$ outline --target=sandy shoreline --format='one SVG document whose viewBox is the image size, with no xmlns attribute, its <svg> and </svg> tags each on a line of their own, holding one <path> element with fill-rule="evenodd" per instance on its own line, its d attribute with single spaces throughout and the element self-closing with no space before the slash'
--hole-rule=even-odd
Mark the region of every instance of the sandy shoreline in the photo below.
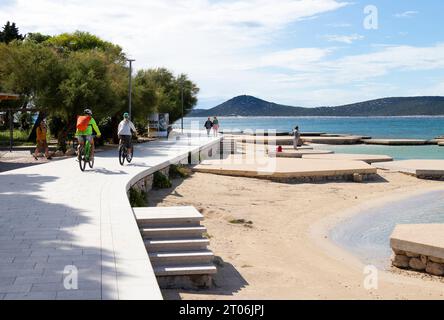
<svg viewBox="0 0 444 320">
<path fill-rule="evenodd" d="M 204 214 L 212 249 L 219 262 L 219 272 L 215 278 L 216 288 L 197 292 L 174 290 L 164 290 L 164 298 L 171 299 L 403 299 L 444 299 L 444 280 L 408 272 L 379 272 L 379 287 L 376 291 L 363 289 L 364 276 L 364 266 L 358 259 L 328 240 L 328 232 L 333 225 L 363 209 L 380 205 L 387 201 L 392 201 L 416 194 L 436 190 L 444 190 L 442 182 L 421 180 L 398 173 L 380 171 L 380 180 L 365 183 L 337 182 L 313 184 L 286 184 L 247 178 L 229 177 L 198 173 L 183 181 L 175 181 L 174 190 L 153 191 L 149 195 L 150 206 L 193 205 Z M 237 219 L 252 221 L 252 225 L 230 223 Z"/>
</svg>

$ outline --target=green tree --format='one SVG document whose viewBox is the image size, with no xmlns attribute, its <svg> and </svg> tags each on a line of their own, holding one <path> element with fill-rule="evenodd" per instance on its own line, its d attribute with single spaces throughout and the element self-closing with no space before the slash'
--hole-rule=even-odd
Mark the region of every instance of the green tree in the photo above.
<svg viewBox="0 0 444 320">
<path fill-rule="evenodd" d="M 0 42 L 9 43 L 14 40 L 22 40 L 25 38 L 19 33 L 19 29 L 17 28 L 15 23 L 11 23 L 8 21 L 0 32 Z"/>
<path fill-rule="evenodd" d="M 169 113 L 171 122 L 175 122 L 182 117 L 182 88 L 183 86 L 184 108 L 184 115 L 190 112 L 197 102 L 197 96 L 199 89 L 196 84 L 189 80 L 186 75 L 182 74 L 177 77 L 170 71 L 164 68 L 142 70 L 138 72 L 135 78 L 135 88 L 136 104 L 137 108 L 145 108 L 145 114 L 155 111 L 162 113 Z M 144 95 L 142 93 L 147 95 L 143 98 L 139 98 Z"/>
<path fill-rule="evenodd" d="M 32 41 L 36 43 L 42 43 L 48 41 L 51 37 L 52 36 L 42 34 L 40 33 L 28 33 L 25 38 L 26 41 Z"/>
</svg>

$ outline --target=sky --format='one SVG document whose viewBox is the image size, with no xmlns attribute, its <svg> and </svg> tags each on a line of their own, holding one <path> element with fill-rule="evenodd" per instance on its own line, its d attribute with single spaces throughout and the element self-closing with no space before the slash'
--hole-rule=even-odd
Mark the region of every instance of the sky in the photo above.
<svg viewBox="0 0 444 320">
<path fill-rule="evenodd" d="M 237 95 L 249 94 L 270 101 L 288 105 L 309 107 L 338 105 L 391 96 L 444 95 L 444 37 L 443 24 L 444 1 L 440 0 L 273 0 L 87 0 L 0 0 L 0 25 L 10 21 L 16 22 L 22 33 L 39 32 L 52 35 L 79 30 L 90 32 L 122 46 L 129 57 L 136 59 L 135 68 L 167 67 L 176 73 L 186 73 L 200 88 L 198 108 L 211 108 Z"/>
</svg>

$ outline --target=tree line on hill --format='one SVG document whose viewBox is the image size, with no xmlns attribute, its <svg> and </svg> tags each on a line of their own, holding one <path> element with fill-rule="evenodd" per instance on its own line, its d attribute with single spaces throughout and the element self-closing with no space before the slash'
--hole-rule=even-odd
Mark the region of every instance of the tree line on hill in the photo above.
<svg viewBox="0 0 444 320">
<path fill-rule="evenodd" d="M 48 116 L 51 132 L 58 139 L 60 147 L 64 148 L 66 140 L 75 132 L 76 118 L 87 107 L 93 110 L 94 116 L 102 130 L 104 139 L 117 139 L 117 127 L 123 112 L 128 111 L 128 85 L 129 69 L 126 55 L 121 47 L 87 32 L 78 31 L 51 36 L 38 33 L 29 33 L 25 36 L 21 35 L 15 24 L 8 22 L 0 33 L 0 92 L 18 93 L 21 100 L 0 102 L 0 110 L 8 108 L 27 110 L 35 110 L 39 112 L 37 123 Z M 139 70 L 133 77 L 132 114 L 134 120 L 139 127 L 146 127 L 148 116 L 154 112 L 169 113 L 171 122 L 181 119 L 182 111 L 182 88 L 184 100 L 184 112 L 188 113 L 196 105 L 199 88 L 184 74 L 177 75 L 165 68 Z M 35 139 L 35 127 L 30 134 L 29 140 Z"/>
<path fill-rule="evenodd" d="M 213 108 L 207 110 L 201 109 L 195 109 L 188 116 L 195 117 L 220 116 L 344 116 L 348 117 L 367 116 L 409 116 L 444 115 L 444 97 L 439 96 L 409 97 L 399 97 L 385 98 L 368 101 L 346 105 L 333 107 L 321 107 L 313 108 L 295 107 L 278 104 L 259 99 L 253 96 L 243 95 L 231 99 Z"/>
</svg>

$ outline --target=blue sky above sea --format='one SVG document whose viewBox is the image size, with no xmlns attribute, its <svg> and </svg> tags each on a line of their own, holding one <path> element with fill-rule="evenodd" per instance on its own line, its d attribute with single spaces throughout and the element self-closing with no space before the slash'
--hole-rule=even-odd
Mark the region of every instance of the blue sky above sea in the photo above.
<svg viewBox="0 0 444 320">
<path fill-rule="evenodd" d="M 95 33 L 108 40 L 118 43 L 136 60 L 135 68 L 167 67 L 177 72 L 186 72 L 201 88 L 198 108 L 210 108 L 236 95 L 249 94 L 266 100 L 289 105 L 310 107 L 337 105 L 390 96 L 444 95 L 444 36 L 442 18 L 444 2 L 437 0 L 348 1 L 332 0 L 279 0 L 275 1 L 255 0 L 246 1 L 234 0 L 144 1 L 90 0 L 87 7 L 81 0 L 58 1 L 54 0 L 16 1 L 0 0 L 0 23 L 4 24 L 7 20 L 15 21 L 23 32 L 39 32 L 51 34 L 81 30 Z M 368 15 L 363 10 L 370 5 L 377 10 L 377 29 L 366 29 L 363 24 Z"/>
</svg>

